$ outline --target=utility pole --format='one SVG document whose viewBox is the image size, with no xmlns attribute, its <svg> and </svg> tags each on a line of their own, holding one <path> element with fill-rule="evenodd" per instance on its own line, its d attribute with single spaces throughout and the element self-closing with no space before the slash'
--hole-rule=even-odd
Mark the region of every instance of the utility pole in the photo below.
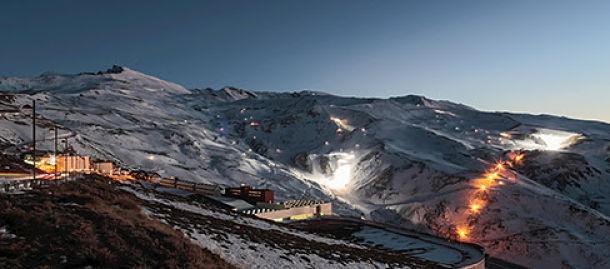
<svg viewBox="0 0 610 269">
<path fill-rule="evenodd" d="M 32 172 L 33 176 L 33 180 L 36 180 L 36 132 L 36 107 L 35 100 L 32 100 L 32 129 L 33 149 L 33 167 Z"/>
<path fill-rule="evenodd" d="M 58 160 L 57 156 L 58 138 L 58 134 L 57 125 L 54 125 L 54 174 L 53 179 L 57 179 L 57 172 Z"/>
</svg>

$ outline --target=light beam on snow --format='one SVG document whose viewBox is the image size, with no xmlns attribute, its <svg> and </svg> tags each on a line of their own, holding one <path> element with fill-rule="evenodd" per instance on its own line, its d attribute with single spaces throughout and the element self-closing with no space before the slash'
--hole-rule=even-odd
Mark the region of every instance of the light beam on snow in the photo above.
<svg viewBox="0 0 610 269">
<path fill-rule="evenodd" d="M 355 164 L 355 158 L 354 154 L 348 153 L 333 153 L 330 157 L 336 157 L 336 167 L 331 176 L 327 180 L 327 186 L 332 189 L 338 191 L 345 190 L 348 184 L 351 180 L 353 175 L 353 171 Z"/>
<path fill-rule="evenodd" d="M 558 151 L 568 147 L 574 144 L 579 140 L 583 138 L 581 134 L 563 131 L 547 129 L 539 129 L 532 133 L 527 138 L 518 140 L 511 140 L 514 144 L 515 148 L 529 150 L 537 150 Z"/>
<path fill-rule="evenodd" d="M 562 149 L 571 145 L 572 138 L 578 136 L 578 134 L 568 133 L 563 133 L 542 132 L 533 134 L 534 137 L 539 139 L 543 141 L 546 150 L 555 151 Z"/>
<path fill-rule="evenodd" d="M 354 170 L 357 164 L 356 152 L 335 152 L 323 156 L 315 155 L 310 155 L 309 160 L 312 167 L 312 172 L 309 178 L 335 193 L 341 193 L 347 190 L 354 176 Z M 327 167 L 321 167 L 320 161 L 323 157 L 328 159 Z"/>
</svg>

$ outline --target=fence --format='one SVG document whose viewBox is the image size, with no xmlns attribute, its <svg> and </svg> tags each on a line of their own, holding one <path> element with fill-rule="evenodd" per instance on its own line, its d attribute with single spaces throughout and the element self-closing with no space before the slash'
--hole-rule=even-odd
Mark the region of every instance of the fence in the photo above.
<svg viewBox="0 0 610 269">
<path fill-rule="evenodd" d="M 217 195 L 221 194 L 221 188 L 217 185 L 201 183 L 196 183 L 174 179 L 163 178 L 156 180 L 152 180 L 152 182 L 160 186 L 174 188 L 199 193 L 210 196 Z"/>
</svg>

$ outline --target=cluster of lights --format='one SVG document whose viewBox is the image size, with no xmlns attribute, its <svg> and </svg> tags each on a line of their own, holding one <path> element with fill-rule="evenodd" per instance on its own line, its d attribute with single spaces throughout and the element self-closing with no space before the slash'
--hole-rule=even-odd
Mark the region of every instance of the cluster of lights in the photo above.
<svg viewBox="0 0 610 269">
<path fill-rule="evenodd" d="M 488 195 L 487 194 L 495 187 L 505 185 L 504 180 L 506 177 L 507 170 L 523 163 L 525 155 L 520 152 L 512 152 L 508 154 L 508 160 L 503 161 L 499 161 L 492 166 L 484 173 L 482 177 L 475 179 L 474 185 L 477 189 L 471 196 L 469 200 L 468 209 L 466 213 L 468 217 L 472 216 L 479 215 L 488 203 L 487 199 Z M 471 232 L 474 227 L 472 224 L 462 223 L 455 226 L 455 233 L 460 241 L 468 241 Z"/>
</svg>

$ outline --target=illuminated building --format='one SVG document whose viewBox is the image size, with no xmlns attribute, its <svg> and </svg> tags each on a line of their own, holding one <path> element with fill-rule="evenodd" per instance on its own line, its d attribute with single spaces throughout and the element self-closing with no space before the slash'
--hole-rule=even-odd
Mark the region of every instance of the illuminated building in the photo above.
<svg viewBox="0 0 610 269">
<path fill-rule="evenodd" d="M 329 202 L 306 200 L 291 200 L 278 204 L 283 209 L 269 210 L 269 208 L 258 208 L 250 211 L 250 213 L 260 218 L 271 220 L 278 222 L 282 222 L 307 219 L 325 216 L 328 215 L 332 215 L 332 204 Z M 249 212 L 243 212 L 247 214 Z"/>
<path fill-rule="evenodd" d="M 91 162 L 89 156 L 67 155 L 61 155 L 57 157 L 58 172 L 91 172 Z"/>
<path fill-rule="evenodd" d="M 114 171 L 114 166 L 112 162 L 95 162 L 94 161 L 93 166 L 94 171 L 100 174 L 108 175 L 112 175 Z"/>
</svg>

